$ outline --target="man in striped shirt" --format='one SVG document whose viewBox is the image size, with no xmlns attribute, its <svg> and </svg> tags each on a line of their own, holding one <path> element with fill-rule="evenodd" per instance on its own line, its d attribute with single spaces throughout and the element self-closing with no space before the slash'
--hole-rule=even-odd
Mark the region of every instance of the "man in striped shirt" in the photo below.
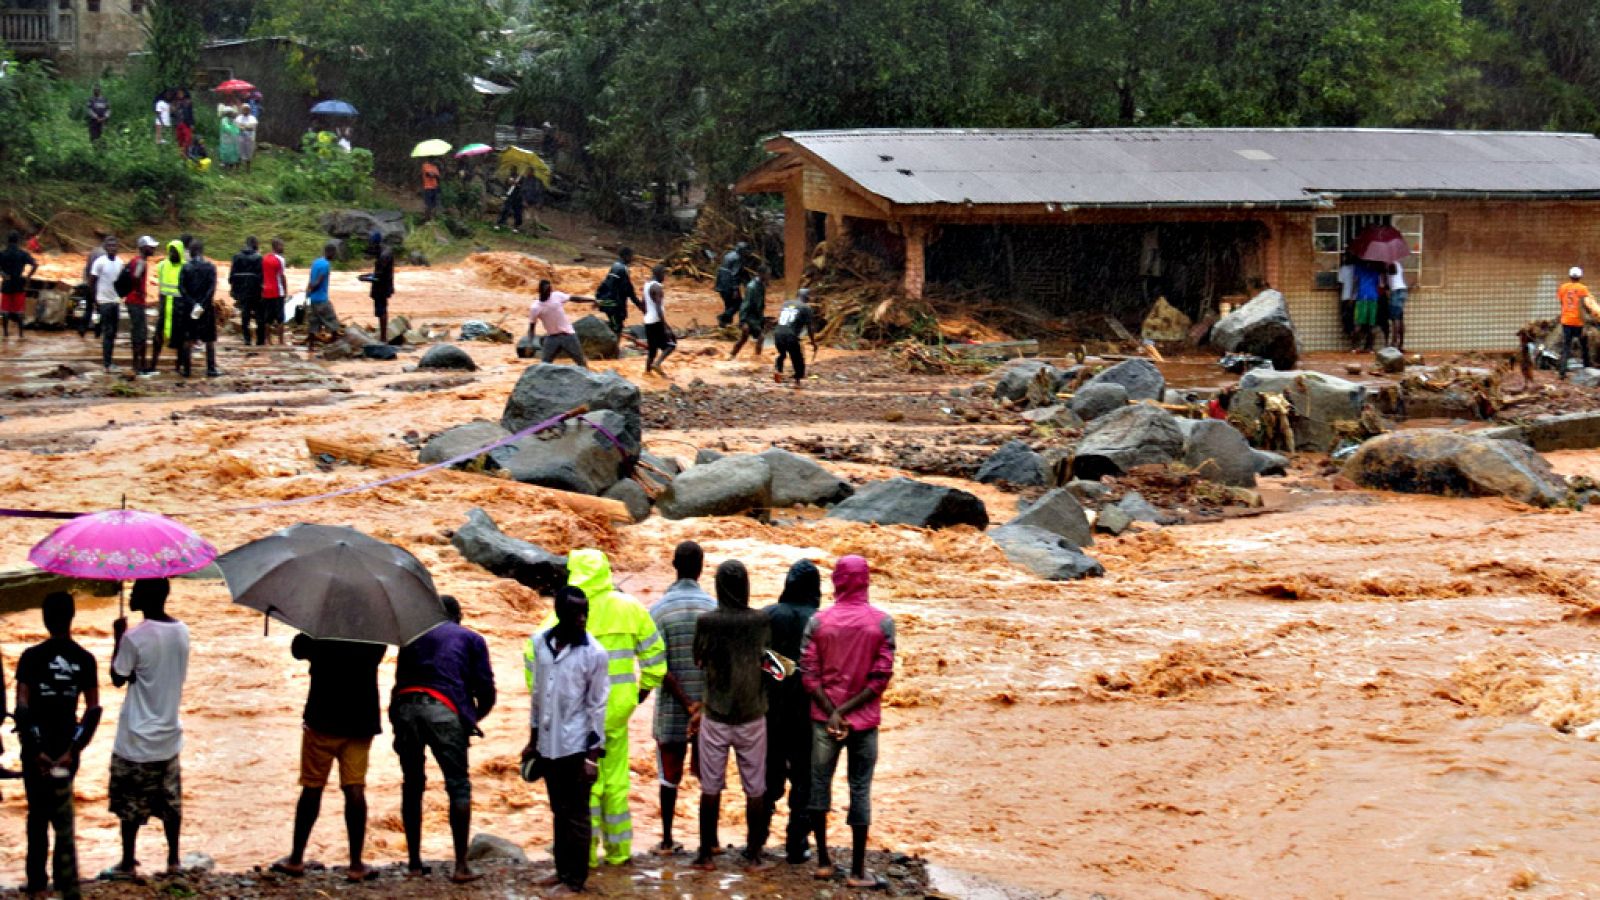
<svg viewBox="0 0 1600 900">
<path fill-rule="evenodd" d="M 670 855 L 682 849 L 671 837 L 678 791 L 691 746 L 694 742 L 689 735 L 690 720 L 699 712 L 704 693 L 704 674 L 694 662 L 693 647 L 696 624 L 701 615 L 716 608 L 716 603 L 699 585 L 704 559 L 703 549 L 695 541 L 683 541 L 676 549 L 673 563 L 678 579 L 651 609 L 651 616 L 666 646 L 668 671 L 656 703 L 654 723 L 654 736 L 658 746 L 658 770 L 660 774 L 660 807 L 663 826 L 663 840 L 653 851 L 658 855 Z"/>
</svg>

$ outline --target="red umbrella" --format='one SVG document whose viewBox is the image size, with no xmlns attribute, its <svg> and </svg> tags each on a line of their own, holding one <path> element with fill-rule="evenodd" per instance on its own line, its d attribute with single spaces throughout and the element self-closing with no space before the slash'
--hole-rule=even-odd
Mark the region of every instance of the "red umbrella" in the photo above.
<svg viewBox="0 0 1600 900">
<path fill-rule="evenodd" d="M 1403 234 L 1391 226 L 1374 225 L 1362 230 L 1352 243 L 1350 249 L 1356 258 L 1373 262 L 1390 263 L 1397 262 L 1411 255 L 1411 250 Z"/>
<path fill-rule="evenodd" d="M 249 92 L 255 90 L 255 86 L 248 82 L 238 79 L 230 79 L 218 85 L 214 90 L 215 92 L 236 93 Z"/>
</svg>

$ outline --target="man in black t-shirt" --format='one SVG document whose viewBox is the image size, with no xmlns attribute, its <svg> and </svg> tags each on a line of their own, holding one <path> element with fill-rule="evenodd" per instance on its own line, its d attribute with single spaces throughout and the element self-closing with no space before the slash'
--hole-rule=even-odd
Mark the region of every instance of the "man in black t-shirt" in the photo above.
<svg viewBox="0 0 1600 900">
<path fill-rule="evenodd" d="M 78 898 L 78 871 L 74 830 L 73 781 L 82 751 L 92 738 L 101 717 L 95 658 L 70 637 L 75 605 L 70 594 L 55 591 L 43 600 L 43 617 L 50 639 L 25 651 L 18 661 L 16 722 L 22 741 L 21 759 L 28 806 L 27 820 L 26 891 L 31 897 L 46 894 L 50 889 L 45 866 L 51 828 L 56 839 L 53 870 L 54 889 L 67 898 Z M 81 697 L 86 708 L 81 724 L 76 715 Z"/>
<path fill-rule="evenodd" d="M 817 351 L 816 324 L 813 308 L 809 303 L 810 289 L 802 288 L 794 299 L 787 302 L 780 310 L 777 327 L 774 333 L 774 344 L 776 352 L 775 381 L 782 383 L 784 362 L 787 357 L 792 361 L 796 389 L 800 388 L 806 373 L 805 355 L 800 341 L 801 335 L 809 336 L 814 356 Z"/>
<path fill-rule="evenodd" d="M 381 731 L 377 671 L 387 649 L 383 645 L 316 639 L 303 634 L 295 638 L 290 649 L 295 658 L 310 661 L 311 683 L 305 708 L 301 758 L 301 796 L 296 809 L 291 856 L 272 865 L 273 870 L 296 878 L 305 874 L 304 856 L 309 837 L 320 812 L 322 794 L 335 760 L 339 763 L 341 789 L 345 796 L 345 813 L 350 859 L 347 875 L 350 882 L 368 881 L 377 874 L 365 866 L 362 857 L 367 816 L 364 786 L 372 740 Z"/>
<path fill-rule="evenodd" d="M 22 340 L 26 301 L 26 286 L 38 267 L 35 258 L 20 246 L 20 234 L 14 231 L 8 235 L 5 249 L 0 251 L 0 333 L 9 339 L 10 323 L 13 319 L 17 322 L 18 337 Z"/>
</svg>

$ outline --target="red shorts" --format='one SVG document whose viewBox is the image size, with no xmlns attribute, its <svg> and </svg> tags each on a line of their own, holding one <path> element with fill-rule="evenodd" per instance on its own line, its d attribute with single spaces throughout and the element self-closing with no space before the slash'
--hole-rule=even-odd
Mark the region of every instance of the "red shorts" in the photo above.
<svg viewBox="0 0 1600 900">
<path fill-rule="evenodd" d="M 23 291 L 14 293 L 0 293 L 0 314 L 24 314 L 26 305 L 26 295 Z"/>
</svg>

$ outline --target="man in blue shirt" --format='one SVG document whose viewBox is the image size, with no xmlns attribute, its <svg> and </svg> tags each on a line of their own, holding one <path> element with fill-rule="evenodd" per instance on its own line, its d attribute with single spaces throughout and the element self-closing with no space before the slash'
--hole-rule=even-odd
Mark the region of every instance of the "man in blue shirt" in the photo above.
<svg viewBox="0 0 1600 900">
<path fill-rule="evenodd" d="M 331 274 L 331 262 L 339 252 L 339 244 L 330 242 L 325 245 L 323 256 L 318 258 L 311 266 L 306 294 L 308 303 L 306 321 L 308 354 L 314 350 L 319 333 L 327 331 L 329 343 L 335 339 L 342 331 L 329 297 Z"/>
<path fill-rule="evenodd" d="M 448 620 L 400 650 L 389 714 L 402 772 L 402 819 L 409 852 L 408 873 L 419 876 L 429 873 L 421 859 L 422 800 L 426 784 L 425 755 L 430 748 L 442 773 L 449 802 L 449 821 L 456 854 L 452 882 L 465 883 L 480 877 L 468 867 L 467 854 L 471 812 L 471 784 L 468 763 L 469 735 L 481 733 L 477 725 L 494 707 L 497 693 L 484 637 L 460 624 L 460 604 L 451 596 L 440 596 Z"/>
</svg>

